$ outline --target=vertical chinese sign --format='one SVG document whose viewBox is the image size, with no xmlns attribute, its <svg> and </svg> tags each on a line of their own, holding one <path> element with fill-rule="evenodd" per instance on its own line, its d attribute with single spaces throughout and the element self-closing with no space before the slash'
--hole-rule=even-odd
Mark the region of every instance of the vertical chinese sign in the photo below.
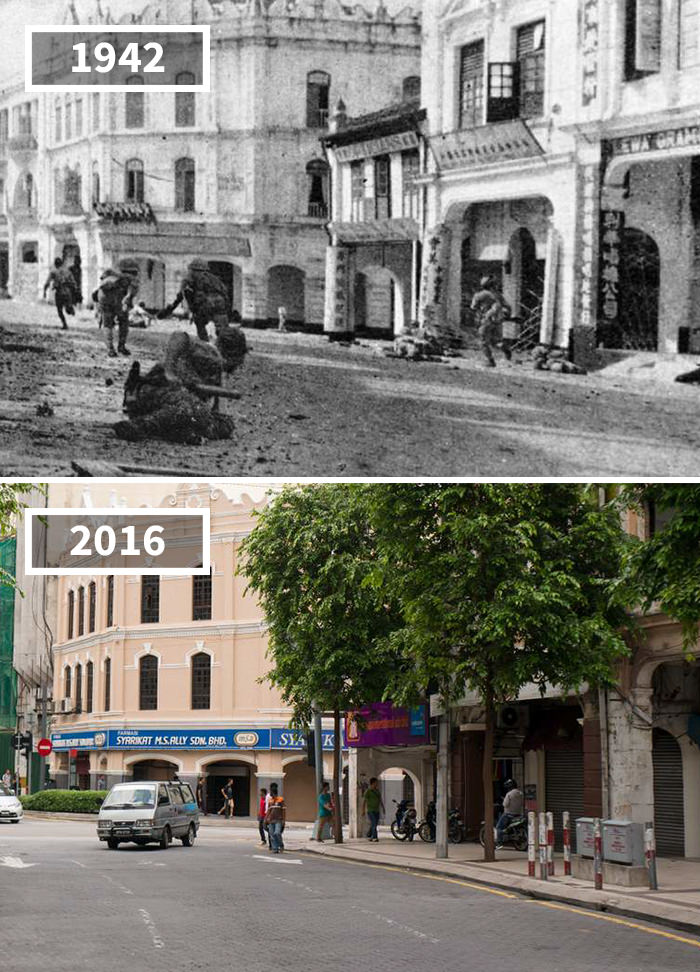
<svg viewBox="0 0 700 972">
<path fill-rule="evenodd" d="M 599 48 L 600 32 L 600 0 L 583 0 L 581 26 L 582 78 L 582 103 L 585 108 L 597 100 L 598 91 Z"/>
<path fill-rule="evenodd" d="M 599 331 L 604 343 L 608 343 L 611 337 L 617 334 L 619 326 L 620 276 L 620 254 L 624 224 L 624 212 L 615 210 L 602 210 L 600 218 L 600 263 L 599 286 Z"/>
</svg>

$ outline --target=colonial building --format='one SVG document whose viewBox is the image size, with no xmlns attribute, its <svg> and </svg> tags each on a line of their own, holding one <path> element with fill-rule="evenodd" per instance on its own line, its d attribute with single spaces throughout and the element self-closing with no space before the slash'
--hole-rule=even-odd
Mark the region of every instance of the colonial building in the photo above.
<svg viewBox="0 0 700 972">
<path fill-rule="evenodd" d="M 200 775 L 206 777 L 210 810 L 222 806 L 220 791 L 227 778 L 234 777 L 237 815 L 255 815 L 257 790 L 275 780 L 284 791 L 291 819 L 312 820 L 315 813 L 315 774 L 307 763 L 303 735 L 289 730 L 290 712 L 275 689 L 259 681 L 268 669 L 265 622 L 255 598 L 245 593 L 246 579 L 235 574 L 240 542 L 254 527 L 254 510 L 266 502 L 264 491 L 248 487 L 255 499 L 229 485 L 218 489 L 201 483 L 180 487 L 167 496 L 164 486 L 148 483 L 119 485 L 120 505 L 163 507 L 205 507 L 211 511 L 211 576 L 169 576 L 61 577 L 58 582 L 58 611 L 54 652 L 54 701 L 52 775 L 58 786 L 105 787 L 126 779 L 170 779 L 175 774 L 193 784 Z M 110 505 L 107 486 L 76 487 L 51 485 L 51 505 Z M 326 778 L 332 778 L 332 728 L 323 728 Z"/>
<path fill-rule="evenodd" d="M 383 3 L 371 10 L 330 0 L 246 0 L 194 1 L 164 0 L 123 16 L 126 22 L 209 23 L 211 28 L 211 93 L 150 93 L 134 79 L 134 92 L 42 95 L 34 153 L 41 181 L 38 212 L 39 268 L 43 274 L 57 254 L 80 263 L 86 296 L 94 289 L 101 269 L 126 255 L 135 256 L 141 265 L 141 297 L 149 307 L 160 308 L 175 295 L 189 259 L 203 257 L 228 286 L 232 309 L 248 323 L 265 323 L 285 307 L 288 321 L 322 327 L 329 173 L 318 138 L 328 129 L 329 105 L 341 96 L 348 105 L 370 111 L 399 98 L 406 78 L 416 78 L 420 70 L 420 18 L 407 6 L 392 17 Z M 75 22 L 105 22 L 105 13 L 90 2 L 71 7 Z M 19 285 L 19 253 L 10 256 L 10 289 Z M 179 84 L 200 83 L 195 71 L 178 74 Z M 16 193 L 16 174 L 8 189 Z"/>
<path fill-rule="evenodd" d="M 330 165 L 332 190 L 329 232 L 332 240 L 327 252 L 327 266 L 325 331 L 336 338 L 352 333 L 365 333 L 388 337 L 401 333 L 406 326 L 418 319 L 418 290 L 421 265 L 422 203 L 424 191 L 416 181 L 425 164 L 425 144 L 420 130 L 426 113 L 420 110 L 420 79 L 409 78 L 404 85 L 403 102 L 350 120 L 341 101 L 331 120 L 331 133 L 323 139 Z"/>
</svg>

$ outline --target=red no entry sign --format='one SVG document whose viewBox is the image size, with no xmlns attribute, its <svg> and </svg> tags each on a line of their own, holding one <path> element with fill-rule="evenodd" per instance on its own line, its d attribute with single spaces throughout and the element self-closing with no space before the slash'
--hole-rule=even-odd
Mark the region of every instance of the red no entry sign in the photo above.
<svg viewBox="0 0 700 972">
<path fill-rule="evenodd" d="M 69 752 L 69 756 L 72 760 L 73 759 L 77 758 L 78 753 L 78 749 L 70 749 Z"/>
<path fill-rule="evenodd" d="M 49 755 L 52 751 L 52 744 L 50 740 L 43 737 L 37 744 L 37 751 L 40 756 L 45 757 Z"/>
</svg>

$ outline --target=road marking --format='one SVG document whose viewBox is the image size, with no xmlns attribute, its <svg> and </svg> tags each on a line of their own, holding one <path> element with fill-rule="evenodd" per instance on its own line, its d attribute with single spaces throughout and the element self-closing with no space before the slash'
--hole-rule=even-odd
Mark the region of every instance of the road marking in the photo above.
<svg viewBox="0 0 700 972">
<path fill-rule="evenodd" d="M 366 915 L 372 917 L 389 925 L 401 931 L 405 931 L 414 936 L 429 942 L 437 944 L 440 940 L 420 931 L 414 929 L 388 917 L 357 906 L 353 906 L 352 910 L 357 910 Z"/>
<path fill-rule="evenodd" d="M 264 860 L 268 862 L 272 862 L 284 864 L 302 864 L 301 859 L 292 859 L 275 855 L 249 855 L 254 859 Z"/>
<path fill-rule="evenodd" d="M 85 864 L 79 861 L 74 859 L 70 859 L 70 861 L 80 867 L 84 868 L 88 867 Z"/>
<path fill-rule="evenodd" d="M 26 863 L 19 858 L 9 856 L 0 857 L 0 864 L 4 866 L 20 869 L 21 868 L 28 868 L 36 865 L 36 863 Z"/>
<path fill-rule="evenodd" d="M 279 876 L 273 875 L 269 875 L 276 880 L 292 886 L 297 887 L 311 893 L 315 894 L 319 893 L 319 889 L 308 886 L 301 883 L 293 881 L 289 879 L 285 879 Z"/>
<path fill-rule="evenodd" d="M 455 878 L 451 878 L 439 875 L 420 873 L 409 868 L 391 865 L 373 864 L 368 862 L 354 861 L 329 855 L 317 855 L 326 861 L 340 862 L 344 864 L 396 872 L 403 874 L 409 874 L 413 877 L 450 883 L 465 887 L 482 892 L 511 899 L 517 899 L 520 895 Z"/>
<path fill-rule="evenodd" d="M 139 913 L 147 929 L 151 935 L 153 944 L 155 948 L 163 948 L 165 944 L 163 940 L 158 933 L 157 929 L 148 911 L 144 909 L 139 909 Z"/>
<path fill-rule="evenodd" d="M 583 907 L 579 907 L 551 902 L 541 901 L 534 899 L 525 899 L 530 903 L 555 910 L 566 911 L 598 920 L 605 921 L 639 930 L 643 932 L 700 948 L 700 940 L 688 938 L 669 932 L 658 929 L 651 928 L 630 920 L 587 910 Z"/>
</svg>

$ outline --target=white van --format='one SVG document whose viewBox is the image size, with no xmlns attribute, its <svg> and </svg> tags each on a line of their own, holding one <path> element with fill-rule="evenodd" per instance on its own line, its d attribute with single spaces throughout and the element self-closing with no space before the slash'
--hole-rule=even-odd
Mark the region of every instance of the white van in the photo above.
<svg viewBox="0 0 700 972">
<path fill-rule="evenodd" d="M 109 849 L 116 849 L 120 843 L 131 842 L 141 845 L 157 842 L 162 849 L 167 849 L 173 838 L 179 838 L 187 848 L 194 845 L 199 827 L 199 811 L 189 784 L 178 782 L 139 781 L 114 785 L 103 802 L 98 815 L 97 834 L 100 841 L 105 841 Z"/>
</svg>

